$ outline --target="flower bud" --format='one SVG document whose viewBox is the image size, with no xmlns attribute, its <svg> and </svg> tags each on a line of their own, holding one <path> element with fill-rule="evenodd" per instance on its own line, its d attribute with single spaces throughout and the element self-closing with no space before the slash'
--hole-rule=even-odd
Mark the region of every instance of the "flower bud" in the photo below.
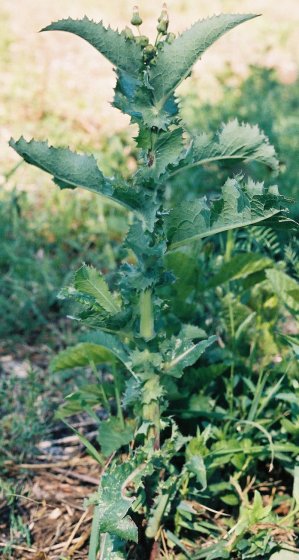
<svg viewBox="0 0 299 560">
<path fill-rule="evenodd" d="M 157 28 L 158 32 L 164 35 L 168 34 L 167 33 L 169 23 L 169 19 L 168 15 L 167 8 L 166 4 L 163 4 L 163 8 L 160 16 L 158 19 L 158 23 Z"/>
<path fill-rule="evenodd" d="M 170 22 L 165 19 L 163 19 L 158 23 L 157 28 L 158 32 L 164 35 L 168 34 L 167 33 L 169 23 Z"/>
<path fill-rule="evenodd" d="M 168 33 L 167 38 L 166 36 L 166 41 L 168 44 L 172 44 L 174 41 L 176 37 L 177 36 L 173 33 Z"/>
<path fill-rule="evenodd" d="M 158 22 L 162 21 L 164 18 L 168 19 L 168 15 L 167 6 L 165 2 L 162 7 L 162 11 L 161 14 L 158 19 Z"/>
<path fill-rule="evenodd" d="M 155 47 L 153 45 L 149 44 L 144 49 L 144 56 L 145 60 L 147 63 L 151 61 L 155 56 L 157 51 Z"/>
<path fill-rule="evenodd" d="M 146 47 L 148 45 L 149 41 L 148 37 L 144 36 L 145 35 L 140 35 L 135 38 L 136 42 L 142 46 L 140 47 Z"/>
<path fill-rule="evenodd" d="M 130 39 L 130 40 L 134 39 L 134 35 L 131 29 L 127 26 L 126 26 L 123 32 L 123 35 L 124 33 L 126 39 Z"/>
<path fill-rule="evenodd" d="M 142 19 L 140 16 L 138 6 L 134 6 L 133 11 L 133 15 L 131 20 L 131 24 L 135 26 L 140 26 L 142 23 Z"/>
</svg>

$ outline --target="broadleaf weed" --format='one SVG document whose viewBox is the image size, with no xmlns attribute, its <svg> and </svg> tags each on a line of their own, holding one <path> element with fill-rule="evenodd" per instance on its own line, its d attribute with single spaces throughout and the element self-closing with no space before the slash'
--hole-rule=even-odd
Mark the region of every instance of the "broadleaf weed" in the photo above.
<svg viewBox="0 0 299 560">
<path fill-rule="evenodd" d="M 122 246 L 122 256 L 111 271 L 98 271 L 87 263 L 76 272 L 70 286 L 62 290 L 61 297 L 77 303 L 76 320 L 86 328 L 78 345 L 64 351 L 53 360 L 52 368 L 55 372 L 89 365 L 99 379 L 97 397 L 92 401 L 92 389 L 86 388 L 69 399 L 68 405 L 88 411 L 94 418 L 93 404 L 101 402 L 109 418 L 99 422 L 99 441 L 104 455 L 110 456 L 109 466 L 104 470 L 96 497 L 89 560 L 104 559 L 169 557 L 174 546 L 182 558 L 249 558 L 258 551 L 265 556 L 276 546 L 269 529 L 264 535 L 262 523 L 275 524 L 270 514 L 272 504 L 264 506 L 261 495 L 254 485 L 253 474 L 258 464 L 271 466 L 275 459 L 283 465 L 293 463 L 299 447 L 288 440 L 286 422 L 278 440 L 272 437 L 273 428 L 289 414 L 287 401 L 280 383 L 299 389 L 290 376 L 280 382 L 285 356 L 275 367 L 275 357 L 280 350 L 276 322 L 281 305 L 295 316 L 298 312 L 296 284 L 270 255 L 237 254 L 235 231 L 248 226 L 294 228 L 294 223 L 284 215 L 287 203 L 274 182 L 279 170 L 277 156 L 267 137 L 258 127 L 233 120 L 221 126 L 215 137 L 191 132 L 183 121 L 175 90 L 190 73 L 196 60 L 223 34 L 256 16 L 222 14 L 196 23 L 187 31 L 176 37 L 168 31 L 168 14 L 165 6 L 158 21 L 156 39 L 152 45 L 149 39 L 127 28 L 120 33 L 88 19 L 58 21 L 44 29 L 72 32 L 89 42 L 113 64 L 117 77 L 113 106 L 129 115 L 138 130 L 136 141 L 137 171 L 105 176 L 94 156 L 75 153 L 66 148 L 55 148 L 39 141 L 11 140 L 10 145 L 29 163 L 49 173 L 61 189 L 83 188 L 109 200 L 129 213 L 130 226 Z M 238 163 L 238 172 L 226 175 L 223 187 L 208 196 L 177 188 L 190 169 L 226 164 Z M 240 509 L 236 525 L 232 526 L 232 517 L 216 523 L 224 504 Z M 266 184 L 251 177 L 256 165 L 267 167 L 271 181 Z M 279 383 L 273 394 L 261 371 L 265 369 Z M 213 243 L 224 246 L 217 263 L 212 259 Z M 258 375 L 260 404 L 255 401 L 253 374 Z M 139 29 L 143 21 L 135 9 L 131 24 Z M 112 376 L 113 383 L 108 384 L 102 370 L 104 365 Z M 210 547 L 204 550 L 202 537 L 208 530 Z M 280 403 L 273 417 L 270 404 L 275 397 Z M 211 311 L 216 287 L 218 299 L 213 318 Z M 298 414 L 298 406 L 293 401 L 291 416 Z M 210 387 L 209 396 L 204 391 L 208 383 Z M 244 539 L 251 538 L 249 549 Z M 88 249 L 83 257 L 88 262 Z"/>
</svg>

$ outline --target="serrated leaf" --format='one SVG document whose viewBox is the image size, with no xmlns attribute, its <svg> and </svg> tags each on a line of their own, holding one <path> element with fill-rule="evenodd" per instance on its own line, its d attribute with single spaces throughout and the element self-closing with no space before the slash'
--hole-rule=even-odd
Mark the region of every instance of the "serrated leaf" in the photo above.
<svg viewBox="0 0 299 560">
<path fill-rule="evenodd" d="M 53 371 L 57 371 L 90 365 L 92 363 L 96 364 L 111 363 L 115 363 L 115 357 L 122 361 L 131 372 L 130 365 L 131 361 L 129 355 L 126 351 L 120 340 L 115 336 L 98 331 L 95 332 L 87 333 L 80 338 L 84 341 L 75 346 L 68 348 L 57 355 L 51 362 L 51 368 Z"/>
<path fill-rule="evenodd" d="M 135 498 L 125 496 L 125 486 L 127 481 L 132 474 L 134 466 L 128 462 L 120 465 L 114 465 L 107 471 L 103 475 L 101 479 L 97 504 L 99 509 L 98 528 L 100 533 L 107 533 L 117 536 L 122 539 L 137 542 L 138 538 L 138 533 L 136 525 L 127 513 L 135 500 Z"/>
<path fill-rule="evenodd" d="M 152 150 L 147 151 L 146 156 L 146 164 L 137 172 L 136 177 L 138 181 L 151 179 L 158 180 L 162 174 L 166 172 L 168 166 L 177 164 L 179 161 L 183 153 L 183 129 L 179 128 L 169 132 L 161 133 L 160 134 Z"/>
<path fill-rule="evenodd" d="M 117 177 L 112 179 L 106 178 L 99 169 L 95 158 L 91 155 L 82 155 L 65 148 L 56 148 L 49 146 L 47 142 L 41 142 L 33 140 L 27 142 L 22 136 L 18 141 L 10 140 L 9 144 L 26 162 L 39 168 L 53 176 L 53 182 L 62 189 L 67 188 L 82 188 L 106 197 L 120 204 L 137 215 L 143 222 L 148 229 L 152 231 L 155 222 L 158 205 L 153 204 L 150 206 L 146 203 L 147 199 L 146 193 L 137 191 L 125 181 Z"/>
<path fill-rule="evenodd" d="M 111 293 L 107 284 L 103 277 L 99 275 L 95 267 L 84 265 L 75 273 L 74 284 L 75 289 L 85 294 L 92 296 L 98 304 L 109 314 L 114 315 L 120 312 L 120 306 L 114 297 Z"/>
<path fill-rule="evenodd" d="M 126 240 L 126 246 L 135 253 L 138 262 L 135 266 L 131 266 L 126 272 L 126 284 L 130 281 L 130 286 L 139 291 L 144 291 L 151 286 L 159 278 L 163 268 L 163 262 L 162 258 L 166 250 L 166 243 L 164 238 L 156 236 L 154 244 L 152 237 L 148 232 L 143 229 L 141 221 L 135 221 L 130 228 Z"/>
<path fill-rule="evenodd" d="M 117 336 L 112 335 L 101 331 L 93 331 L 86 333 L 79 338 L 84 342 L 95 345 L 100 348 L 103 348 L 107 350 L 122 362 L 125 364 L 128 369 L 130 369 L 131 359 L 129 354 L 125 347 Z"/>
<path fill-rule="evenodd" d="M 123 407 L 126 408 L 134 404 L 139 401 L 140 401 L 141 397 L 141 384 L 139 380 L 132 377 L 132 378 L 127 381 L 125 391 L 123 396 L 122 403 Z"/>
<path fill-rule="evenodd" d="M 47 142 L 41 142 L 33 140 L 27 142 L 22 136 L 18 141 L 10 140 L 9 144 L 26 162 L 35 166 L 53 175 L 55 183 L 62 188 L 73 188 L 82 187 L 88 190 L 99 193 L 108 195 L 113 192 L 108 182 L 98 167 L 96 160 L 92 155 L 84 155 L 78 154 L 66 148 L 56 148 L 49 146 Z"/>
<path fill-rule="evenodd" d="M 102 22 L 97 23 L 85 17 L 80 20 L 75 20 L 70 18 L 57 21 L 42 29 L 42 31 L 50 31 L 55 30 L 69 32 L 74 34 L 82 38 L 88 42 L 107 58 L 114 66 L 131 75 L 137 77 L 143 65 L 143 52 L 141 46 L 133 40 L 126 38 L 124 34 L 113 30 L 109 27 L 105 28 Z"/>
<path fill-rule="evenodd" d="M 107 457 L 122 447 L 122 446 L 127 445 L 133 440 L 134 432 L 134 425 L 128 423 L 124 424 L 118 418 L 112 417 L 107 420 L 100 423 L 99 430 L 98 441 L 100 444 L 102 453 Z"/>
<path fill-rule="evenodd" d="M 99 556 L 99 560 L 125 560 L 125 556 L 123 551 L 124 547 L 122 542 L 118 542 L 120 540 L 105 532 L 101 539 L 101 546 Z"/>
<path fill-rule="evenodd" d="M 207 477 L 206 468 L 202 456 L 198 455 L 194 455 L 190 457 L 190 458 L 186 463 L 185 465 L 187 470 L 191 473 L 195 475 L 198 483 L 201 485 L 201 489 L 202 491 L 206 489 L 207 487 Z"/>
<path fill-rule="evenodd" d="M 203 134 L 192 138 L 192 147 L 188 158 L 187 167 L 189 168 L 211 163 L 217 161 L 242 161 L 246 163 L 254 161 L 260 162 L 270 168 L 273 172 L 277 173 L 279 164 L 274 147 L 270 144 L 268 139 L 258 126 L 244 123 L 240 123 L 235 119 L 225 124 L 224 124 L 218 134 L 216 139 L 212 139 L 209 135 Z"/>
<path fill-rule="evenodd" d="M 166 246 L 164 239 L 157 239 L 155 244 L 152 241 L 152 236 L 142 229 L 142 225 L 140 221 L 135 221 L 130 228 L 126 240 L 126 244 L 135 254 L 138 260 L 141 264 L 145 264 L 145 268 L 152 268 L 157 267 L 158 263 L 160 265 L 159 261 L 165 252 Z"/>
<path fill-rule="evenodd" d="M 99 345 L 90 343 L 80 343 L 61 352 L 51 361 L 51 370 L 55 372 L 67 369 L 72 369 L 76 367 L 81 367 L 90 365 L 92 363 L 96 364 L 110 363 L 114 361 L 114 356 L 112 352 Z"/>
<path fill-rule="evenodd" d="M 151 375 L 153 376 L 145 382 L 142 398 L 142 403 L 144 404 L 148 404 L 152 402 L 153 401 L 159 401 L 159 399 L 163 396 L 164 392 L 164 390 L 160 382 L 159 376 L 155 375 Z"/>
<path fill-rule="evenodd" d="M 164 372 L 175 377 L 180 377 L 182 374 L 184 369 L 194 364 L 210 345 L 214 343 L 217 339 L 217 336 L 212 336 L 205 340 L 200 341 L 199 343 L 195 344 L 188 338 L 184 338 L 179 335 L 178 338 L 174 339 L 171 349 L 167 353 L 167 360 L 164 365 Z"/>
<path fill-rule="evenodd" d="M 245 183 L 238 178 L 228 179 L 222 189 L 222 196 L 217 200 L 208 203 L 206 197 L 193 201 L 182 203 L 170 211 L 166 222 L 168 239 L 170 243 L 170 250 L 190 242 L 198 240 L 214 234 L 249 225 L 260 223 L 279 214 L 282 210 L 283 198 L 278 193 L 276 186 L 266 188 L 263 183 L 255 183 L 250 179 Z"/>
<path fill-rule="evenodd" d="M 206 50 L 210 46 L 218 39 L 228 31 L 238 25 L 257 16 L 250 14 L 239 15 L 226 14 L 223 14 L 196 22 L 191 28 L 175 39 L 172 44 L 165 43 L 162 50 L 158 52 L 156 63 L 151 69 L 149 75 L 149 81 L 153 91 L 155 105 L 161 108 L 167 99 L 184 79 L 188 76 L 194 64 L 197 60 Z"/>
<path fill-rule="evenodd" d="M 55 419 L 63 419 L 83 411 L 87 411 L 91 408 L 95 406 L 103 403 L 103 393 L 101 385 L 97 384 L 87 384 L 89 385 L 80 386 L 78 390 L 65 397 L 65 403 L 61 406 L 55 414 Z"/>
<path fill-rule="evenodd" d="M 250 253 L 242 253 L 232 257 L 229 261 L 224 263 L 221 268 L 213 278 L 208 283 L 206 287 L 207 288 L 215 287 L 223 284 L 229 281 L 248 277 L 250 275 L 263 270 L 273 264 L 271 259 L 258 254 Z"/>
<path fill-rule="evenodd" d="M 133 122 L 137 123 L 141 127 L 145 126 L 149 128 L 155 127 L 160 130 L 166 130 L 168 125 L 170 124 L 174 116 L 178 114 L 178 107 L 174 97 L 170 97 L 159 111 L 153 104 L 152 97 L 152 91 L 144 85 L 140 85 L 138 80 L 124 72 L 118 71 L 118 78 L 115 90 L 113 105 L 123 112 L 131 116 Z M 148 138 L 145 143 L 148 145 Z"/>
</svg>

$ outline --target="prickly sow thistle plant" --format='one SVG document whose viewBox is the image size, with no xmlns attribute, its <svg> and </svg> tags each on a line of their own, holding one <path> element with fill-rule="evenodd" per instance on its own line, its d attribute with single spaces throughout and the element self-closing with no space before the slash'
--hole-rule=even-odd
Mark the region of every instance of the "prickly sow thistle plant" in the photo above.
<svg viewBox="0 0 299 560">
<path fill-rule="evenodd" d="M 117 414 L 100 424 L 99 437 L 103 454 L 112 457 L 102 476 L 99 490 L 94 499 L 95 509 L 89 559 L 95 559 L 99 549 L 104 560 L 131 557 L 125 541 L 139 543 L 139 558 L 158 558 L 162 524 L 175 515 L 177 497 L 192 477 L 200 490 L 207 486 L 203 459 L 198 449 L 180 434 L 173 418 L 167 415 L 168 386 L 173 387 L 186 368 L 193 365 L 210 346 L 218 344 L 214 332 L 208 337 L 199 324 L 181 324 L 165 294 L 167 286 L 176 281 L 172 271 L 168 269 L 166 256 L 171 253 L 175 259 L 177 249 L 218 233 L 253 224 L 280 221 L 283 200 L 276 186 L 265 187 L 263 183 L 256 183 L 245 173 L 228 178 L 221 191 L 209 199 L 191 197 L 173 207 L 171 203 L 172 177 L 180 175 L 183 182 L 185 169 L 226 160 L 238 161 L 245 168 L 251 161 L 265 165 L 274 175 L 279 169 L 273 148 L 258 127 L 241 124 L 234 120 L 221 127 L 216 139 L 204 134 L 191 137 L 182 121 L 175 93 L 177 88 L 189 75 L 194 64 L 215 41 L 231 29 L 255 17 L 251 14 L 239 15 L 224 14 L 199 21 L 178 37 L 168 31 L 169 21 L 165 4 L 158 21 L 156 42 L 152 44 L 140 31 L 142 20 L 136 7 L 131 21 L 134 31 L 128 27 L 120 33 L 88 19 L 77 20 L 67 19 L 53 23 L 44 29 L 71 32 L 85 39 L 113 64 L 117 78 L 113 106 L 131 117 L 131 122 L 139 126 L 136 141 L 139 154 L 138 170 L 129 178 L 104 176 L 93 156 L 74 153 L 68 149 L 50 147 L 46 142 L 11 140 L 10 144 L 27 162 L 49 172 L 60 189 L 80 187 L 117 202 L 131 213 L 131 223 L 124 245 L 129 257 L 115 273 L 106 275 L 85 264 L 75 273 L 73 284 L 61 294 L 82 305 L 78 320 L 91 328 L 78 345 L 59 354 L 52 363 L 55 371 L 90 364 L 96 372 L 97 365 L 106 364 L 113 373 Z M 100 386 L 100 398 L 106 410 L 111 412 L 110 394 L 104 381 Z M 177 455 L 185 458 L 179 471 L 173 460 Z M 122 448 L 128 450 L 125 461 L 114 453 Z M 176 544 L 178 539 L 170 531 L 167 536 Z M 133 412 L 134 421 L 126 418 L 128 411 Z M 126 383 L 121 403 L 120 392 Z M 96 451 L 92 450 L 96 458 L 102 460 Z"/>
</svg>

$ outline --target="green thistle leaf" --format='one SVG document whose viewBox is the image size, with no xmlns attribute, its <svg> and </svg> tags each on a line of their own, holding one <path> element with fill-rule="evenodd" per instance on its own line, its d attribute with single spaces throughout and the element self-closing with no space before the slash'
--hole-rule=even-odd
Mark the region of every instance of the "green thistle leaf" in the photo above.
<svg viewBox="0 0 299 560">
<path fill-rule="evenodd" d="M 127 423 L 125 424 L 117 418 L 113 417 L 105 421 L 102 421 L 99 427 L 98 441 L 100 444 L 102 453 L 107 457 L 119 449 L 123 446 L 128 445 L 133 439 L 135 426 L 131 423 Z"/>
<path fill-rule="evenodd" d="M 96 344 L 88 343 L 81 343 L 73 347 L 68 348 L 59 353 L 52 361 L 50 366 L 52 371 L 55 372 L 73 368 L 87 366 L 93 363 L 96 365 L 106 363 L 113 363 L 115 359 L 113 353 L 108 350 L 107 349 Z"/>
<path fill-rule="evenodd" d="M 159 134 L 159 136 L 152 150 L 151 149 L 146 152 L 146 160 L 145 164 L 137 173 L 136 177 L 138 181 L 147 181 L 151 179 L 157 181 L 166 171 L 169 165 L 177 165 L 183 154 L 183 128 L 178 128 L 172 131 Z"/>
<path fill-rule="evenodd" d="M 92 155 L 82 155 L 65 148 L 56 148 L 49 146 L 47 142 L 41 142 L 33 140 L 27 142 L 24 138 L 20 138 L 18 141 L 10 140 L 9 144 L 26 162 L 47 172 L 53 176 L 53 181 L 62 189 L 69 188 L 73 189 L 78 188 L 82 188 L 111 199 L 133 212 L 142 220 L 145 225 L 151 232 L 154 226 L 158 205 L 147 205 L 147 196 L 146 192 L 138 192 L 129 184 L 125 180 L 118 178 L 111 179 L 104 176 L 98 167 L 96 160 Z"/>
<path fill-rule="evenodd" d="M 92 331 L 81 336 L 81 340 L 84 342 L 94 344 L 100 347 L 106 348 L 108 350 L 117 358 L 130 370 L 131 359 L 129 354 L 127 350 L 118 337 L 101 331 Z"/>
<path fill-rule="evenodd" d="M 174 171 L 172 175 L 182 171 L 186 168 L 188 169 L 215 162 L 230 161 L 249 163 L 255 161 L 265 165 L 276 175 L 279 169 L 279 164 L 274 147 L 270 144 L 268 139 L 258 126 L 240 123 L 235 119 L 222 126 L 215 140 L 205 133 L 192 138 L 192 147 L 179 169 Z"/>
<path fill-rule="evenodd" d="M 66 148 L 56 148 L 49 146 L 47 142 L 41 142 L 33 140 L 27 142 L 22 136 L 18 141 L 10 140 L 10 145 L 26 162 L 39 168 L 53 175 L 54 181 L 60 188 L 73 188 L 81 187 L 94 192 L 107 195 L 112 194 L 112 189 L 109 183 L 100 170 L 93 155 L 80 155 Z"/>
<path fill-rule="evenodd" d="M 75 346 L 62 351 L 51 361 L 51 370 L 56 371 L 78 367 L 88 366 L 92 363 L 96 365 L 106 363 L 114 363 L 116 358 L 119 360 L 130 370 L 130 357 L 122 343 L 116 336 L 98 331 L 87 333 L 81 337 L 82 342 Z"/>
<path fill-rule="evenodd" d="M 222 14 L 195 23 L 192 27 L 174 40 L 171 44 L 165 43 L 162 50 L 158 52 L 156 64 L 151 68 L 149 80 L 150 84 L 153 89 L 154 105 L 161 109 L 166 101 L 182 81 L 187 77 L 198 58 L 218 39 L 228 31 L 240 24 L 258 16 L 251 14 L 237 15 L 229 14 Z"/>
<path fill-rule="evenodd" d="M 166 354 L 167 360 L 164 364 L 164 372 L 174 377 L 181 377 L 185 368 L 193 365 L 211 344 L 212 344 L 217 340 L 217 336 L 212 336 L 195 344 L 189 338 L 184 338 L 182 331 L 177 338 L 173 338 L 171 345 Z"/>
<path fill-rule="evenodd" d="M 125 556 L 123 551 L 124 549 L 124 543 L 115 537 L 107 533 L 102 535 L 101 542 L 101 546 L 99 560 L 125 560 Z M 96 556 L 96 551 L 95 554 Z"/>
<path fill-rule="evenodd" d="M 136 498 L 125 496 L 125 486 L 133 472 L 134 467 L 128 462 L 121 465 L 114 465 L 107 471 L 102 476 L 98 495 L 97 504 L 99 516 L 98 519 L 98 529 L 100 533 L 108 533 L 116 536 L 122 539 L 137 542 L 138 538 L 138 533 L 137 528 L 131 517 L 127 514 Z"/>
<path fill-rule="evenodd" d="M 42 29 L 42 31 L 64 31 L 72 33 L 82 38 L 88 42 L 100 52 L 104 56 L 117 68 L 131 75 L 137 77 L 143 65 L 143 52 L 141 47 L 134 41 L 127 38 L 125 34 L 113 30 L 109 27 L 105 28 L 102 22 L 97 23 L 85 17 L 80 20 L 75 20 L 70 18 L 57 21 Z"/>
<path fill-rule="evenodd" d="M 255 183 L 250 179 L 245 184 L 238 178 L 227 180 L 222 190 L 222 197 L 208 204 L 206 197 L 190 202 L 183 202 L 170 212 L 167 221 L 167 233 L 171 250 L 187 243 L 201 239 L 211 235 L 252 224 L 257 224 L 278 215 L 282 210 L 282 206 L 285 199 L 279 195 L 276 186 L 266 189 L 262 183 Z"/>
<path fill-rule="evenodd" d="M 75 273 L 74 284 L 75 289 L 85 294 L 92 296 L 99 305 L 109 314 L 114 315 L 120 312 L 120 306 L 113 295 L 112 295 L 106 282 L 102 276 L 100 276 L 96 269 L 91 266 L 84 265 Z"/>
</svg>

